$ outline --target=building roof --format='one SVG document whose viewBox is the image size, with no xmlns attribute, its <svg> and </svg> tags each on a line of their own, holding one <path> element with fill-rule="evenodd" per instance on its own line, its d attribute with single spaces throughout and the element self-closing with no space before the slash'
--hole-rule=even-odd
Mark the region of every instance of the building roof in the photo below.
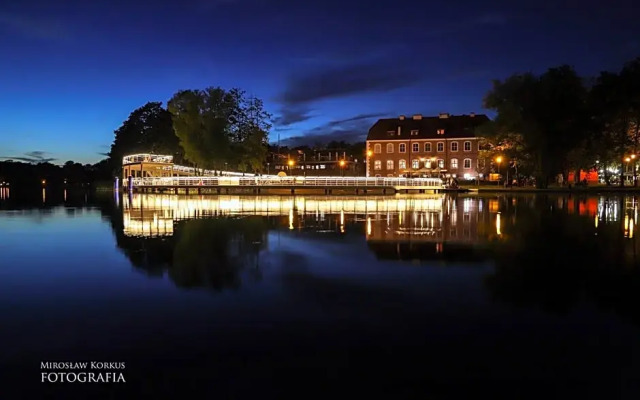
<svg viewBox="0 0 640 400">
<path fill-rule="evenodd" d="M 490 120 L 485 114 L 457 115 L 440 114 L 440 116 L 426 117 L 419 116 L 379 119 L 369 130 L 367 140 L 402 140 L 452 138 L 464 138 L 475 137 L 475 128 Z M 415 131 L 419 131 L 417 135 L 411 135 L 411 131 Z M 438 134 L 438 131 L 444 129 L 444 134 Z M 398 127 L 400 127 L 400 135 L 398 135 Z"/>
</svg>

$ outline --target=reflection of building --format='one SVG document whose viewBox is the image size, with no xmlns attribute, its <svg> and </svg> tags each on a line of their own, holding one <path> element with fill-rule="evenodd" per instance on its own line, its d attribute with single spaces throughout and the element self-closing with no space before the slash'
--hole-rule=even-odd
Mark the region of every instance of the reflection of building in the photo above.
<svg viewBox="0 0 640 400">
<path fill-rule="evenodd" d="M 475 134 L 475 128 L 489 120 L 485 115 L 463 115 L 455 116 L 444 113 L 436 117 L 425 117 L 416 114 L 411 118 L 400 117 L 379 120 L 370 128 L 367 139 L 367 176 L 391 177 L 395 176 L 432 175 L 442 175 L 474 180 L 478 175 L 478 139 Z"/>
<path fill-rule="evenodd" d="M 452 250 L 459 255 L 471 255 L 476 247 L 484 240 L 494 234 L 494 228 L 500 234 L 500 221 L 498 212 L 491 212 L 490 207 L 484 207 L 484 200 L 476 197 L 444 197 L 440 206 L 425 210 L 408 209 L 392 216 L 381 214 L 370 216 L 367 221 L 367 240 L 370 246 L 381 258 L 412 258 L 419 259 L 436 257 Z"/>
</svg>

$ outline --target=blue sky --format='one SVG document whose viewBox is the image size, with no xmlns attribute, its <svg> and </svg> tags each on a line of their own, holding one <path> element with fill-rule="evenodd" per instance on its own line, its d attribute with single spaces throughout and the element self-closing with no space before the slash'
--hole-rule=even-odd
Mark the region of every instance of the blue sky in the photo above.
<svg viewBox="0 0 640 400">
<path fill-rule="evenodd" d="M 26 1 L 0 4 L 0 157 L 53 160 L 58 163 L 71 159 L 84 163 L 98 162 L 113 140 L 113 133 L 132 110 L 149 101 L 167 101 L 176 90 L 211 86 L 238 87 L 262 99 L 276 122 L 270 138 L 285 143 L 316 142 L 332 139 L 361 139 L 376 118 L 417 113 L 425 114 L 482 112 L 482 97 L 491 86 L 491 80 L 526 71 L 541 72 L 548 67 L 568 63 L 587 76 L 603 70 L 618 70 L 624 62 L 640 56 L 640 26 L 631 0 L 616 1 L 615 7 L 602 7 L 592 0 L 555 2 L 549 5 L 531 1 L 437 2 L 390 0 L 363 1 L 225 0 L 195 0 L 142 2 L 124 1 Z"/>
</svg>

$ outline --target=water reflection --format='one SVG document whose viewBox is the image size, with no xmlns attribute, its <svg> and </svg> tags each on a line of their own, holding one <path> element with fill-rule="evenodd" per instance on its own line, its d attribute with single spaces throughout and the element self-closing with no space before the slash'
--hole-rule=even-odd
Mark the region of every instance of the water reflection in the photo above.
<svg viewBox="0 0 640 400">
<path fill-rule="evenodd" d="M 520 306 L 537 306 L 553 312 L 566 312 L 584 298 L 640 321 L 640 313 L 632 305 L 640 300 L 640 275 L 637 266 L 638 245 L 636 239 L 638 201 L 635 197 L 490 196 L 348 197 L 314 197 L 286 196 L 278 197 L 134 195 L 123 199 L 117 242 L 135 265 L 151 275 L 167 273 L 176 285 L 183 287 L 207 287 L 218 290 L 239 287 L 244 276 L 260 277 L 258 261 L 267 244 L 269 231 L 317 233 L 333 232 L 337 235 L 355 234 L 365 236 L 368 249 L 380 260 L 406 260 L 432 266 L 435 260 L 473 265 L 489 262 L 495 268 L 483 281 L 492 299 Z M 306 235 L 304 240 L 312 243 L 316 238 Z"/>
</svg>

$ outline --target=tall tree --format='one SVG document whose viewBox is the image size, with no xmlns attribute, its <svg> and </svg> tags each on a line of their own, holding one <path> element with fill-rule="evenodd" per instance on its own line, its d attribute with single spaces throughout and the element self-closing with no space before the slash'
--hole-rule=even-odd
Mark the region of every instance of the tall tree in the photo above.
<svg viewBox="0 0 640 400">
<path fill-rule="evenodd" d="M 173 116 L 174 129 L 185 152 L 185 157 L 202 168 L 221 169 L 225 166 L 229 168 L 244 170 L 260 170 L 266 159 L 268 132 L 271 126 L 268 122 L 271 116 L 264 110 L 262 102 L 258 99 L 247 97 L 244 92 L 237 89 L 225 90 L 219 87 L 212 87 L 202 90 L 183 90 L 176 93 L 169 102 L 168 107 Z"/>
<path fill-rule="evenodd" d="M 588 118 L 586 103 L 587 91 L 582 80 L 570 66 L 561 66 L 549 70 L 540 76 L 536 76 L 530 73 L 512 76 L 503 81 L 494 81 L 493 88 L 484 99 L 485 107 L 497 111 L 496 124 L 502 131 L 516 133 L 522 136 L 524 146 L 532 152 L 537 187 L 545 187 L 554 175 L 566 171 L 568 154 L 580 143 L 585 134 Z"/>
<path fill-rule="evenodd" d="M 109 153 L 109 159 L 113 169 L 117 170 L 121 167 L 122 157 L 128 154 L 137 153 L 148 153 L 173 155 L 176 162 L 181 162 L 183 157 L 183 150 L 173 129 L 172 117 L 168 110 L 164 109 L 161 102 L 150 102 L 133 111 L 128 118 L 115 132 L 115 138 Z"/>
</svg>

